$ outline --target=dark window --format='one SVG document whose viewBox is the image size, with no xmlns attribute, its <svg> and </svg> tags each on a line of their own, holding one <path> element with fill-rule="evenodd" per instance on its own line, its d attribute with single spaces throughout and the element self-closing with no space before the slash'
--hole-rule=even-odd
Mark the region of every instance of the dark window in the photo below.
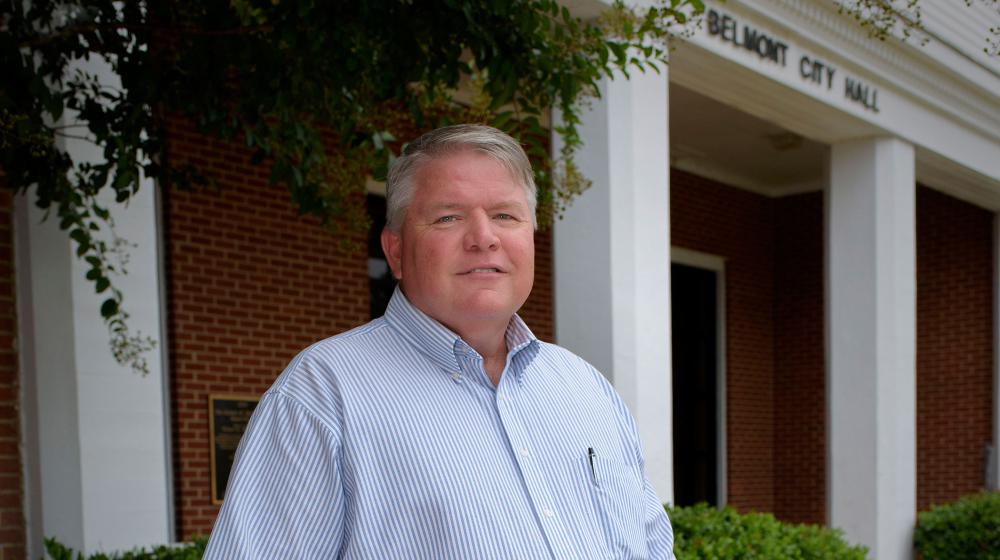
<svg viewBox="0 0 1000 560">
<path fill-rule="evenodd" d="M 718 506 L 717 478 L 718 472 L 717 446 L 718 442 L 717 403 L 717 327 L 716 291 L 718 278 L 717 272 L 673 263 L 671 270 L 672 298 L 672 341 L 674 489 L 676 506 L 688 506 L 700 502 Z"/>
</svg>

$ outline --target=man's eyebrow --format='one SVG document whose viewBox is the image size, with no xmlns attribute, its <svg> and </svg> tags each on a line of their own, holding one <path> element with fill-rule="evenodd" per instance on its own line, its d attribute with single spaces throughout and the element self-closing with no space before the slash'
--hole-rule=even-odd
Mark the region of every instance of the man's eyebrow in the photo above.
<svg viewBox="0 0 1000 560">
<path fill-rule="evenodd" d="M 490 209 L 493 210 L 514 209 L 525 210 L 529 207 L 527 204 L 517 201 L 504 201 L 490 206 Z"/>
</svg>

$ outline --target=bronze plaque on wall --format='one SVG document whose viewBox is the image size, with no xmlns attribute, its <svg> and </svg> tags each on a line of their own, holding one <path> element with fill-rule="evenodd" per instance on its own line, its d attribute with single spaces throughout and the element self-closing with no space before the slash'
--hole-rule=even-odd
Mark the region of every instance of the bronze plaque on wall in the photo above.
<svg viewBox="0 0 1000 560">
<path fill-rule="evenodd" d="M 238 445 L 259 398 L 251 396 L 213 395 L 209 399 L 211 471 L 211 496 L 214 504 L 221 504 L 225 493 L 227 483 Z"/>
</svg>

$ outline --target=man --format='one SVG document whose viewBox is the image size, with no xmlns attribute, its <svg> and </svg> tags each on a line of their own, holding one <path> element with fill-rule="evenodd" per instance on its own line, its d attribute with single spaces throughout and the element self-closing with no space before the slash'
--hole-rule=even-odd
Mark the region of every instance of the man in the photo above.
<svg viewBox="0 0 1000 560">
<path fill-rule="evenodd" d="M 296 357 L 261 400 L 243 438 L 205 558 L 483 559 L 488 558 L 672 558 L 672 531 L 660 502 L 643 473 L 643 461 L 633 419 L 612 388 L 595 368 L 564 349 L 538 341 L 516 314 L 531 290 L 534 272 L 535 188 L 530 164 L 519 144 L 504 133 L 486 126 L 462 125 L 435 130 L 414 141 L 393 164 L 387 182 L 387 223 L 381 242 L 398 286 L 383 318 L 313 345 Z"/>
</svg>

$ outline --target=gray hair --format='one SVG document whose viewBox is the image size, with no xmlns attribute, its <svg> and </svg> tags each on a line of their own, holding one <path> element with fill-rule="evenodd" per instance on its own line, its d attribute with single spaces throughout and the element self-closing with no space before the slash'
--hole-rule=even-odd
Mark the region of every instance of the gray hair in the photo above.
<svg viewBox="0 0 1000 560">
<path fill-rule="evenodd" d="M 461 124 L 436 129 L 421 136 L 406 146 L 402 155 L 390 165 L 386 183 L 386 226 L 390 231 L 399 232 L 407 209 L 413 197 L 416 186 L 413 178 L 424 164 L 434 159 L 463 151 L 471 151 L 489 156 L 507 169 L 511 176 L 524 189 L 528 203 L 533 227 L 537 227 L 536 218 L 537 190 L 531 165 L 521 145 L 509 135 L 493 127 L 471 124 Z"/>
</svg>

